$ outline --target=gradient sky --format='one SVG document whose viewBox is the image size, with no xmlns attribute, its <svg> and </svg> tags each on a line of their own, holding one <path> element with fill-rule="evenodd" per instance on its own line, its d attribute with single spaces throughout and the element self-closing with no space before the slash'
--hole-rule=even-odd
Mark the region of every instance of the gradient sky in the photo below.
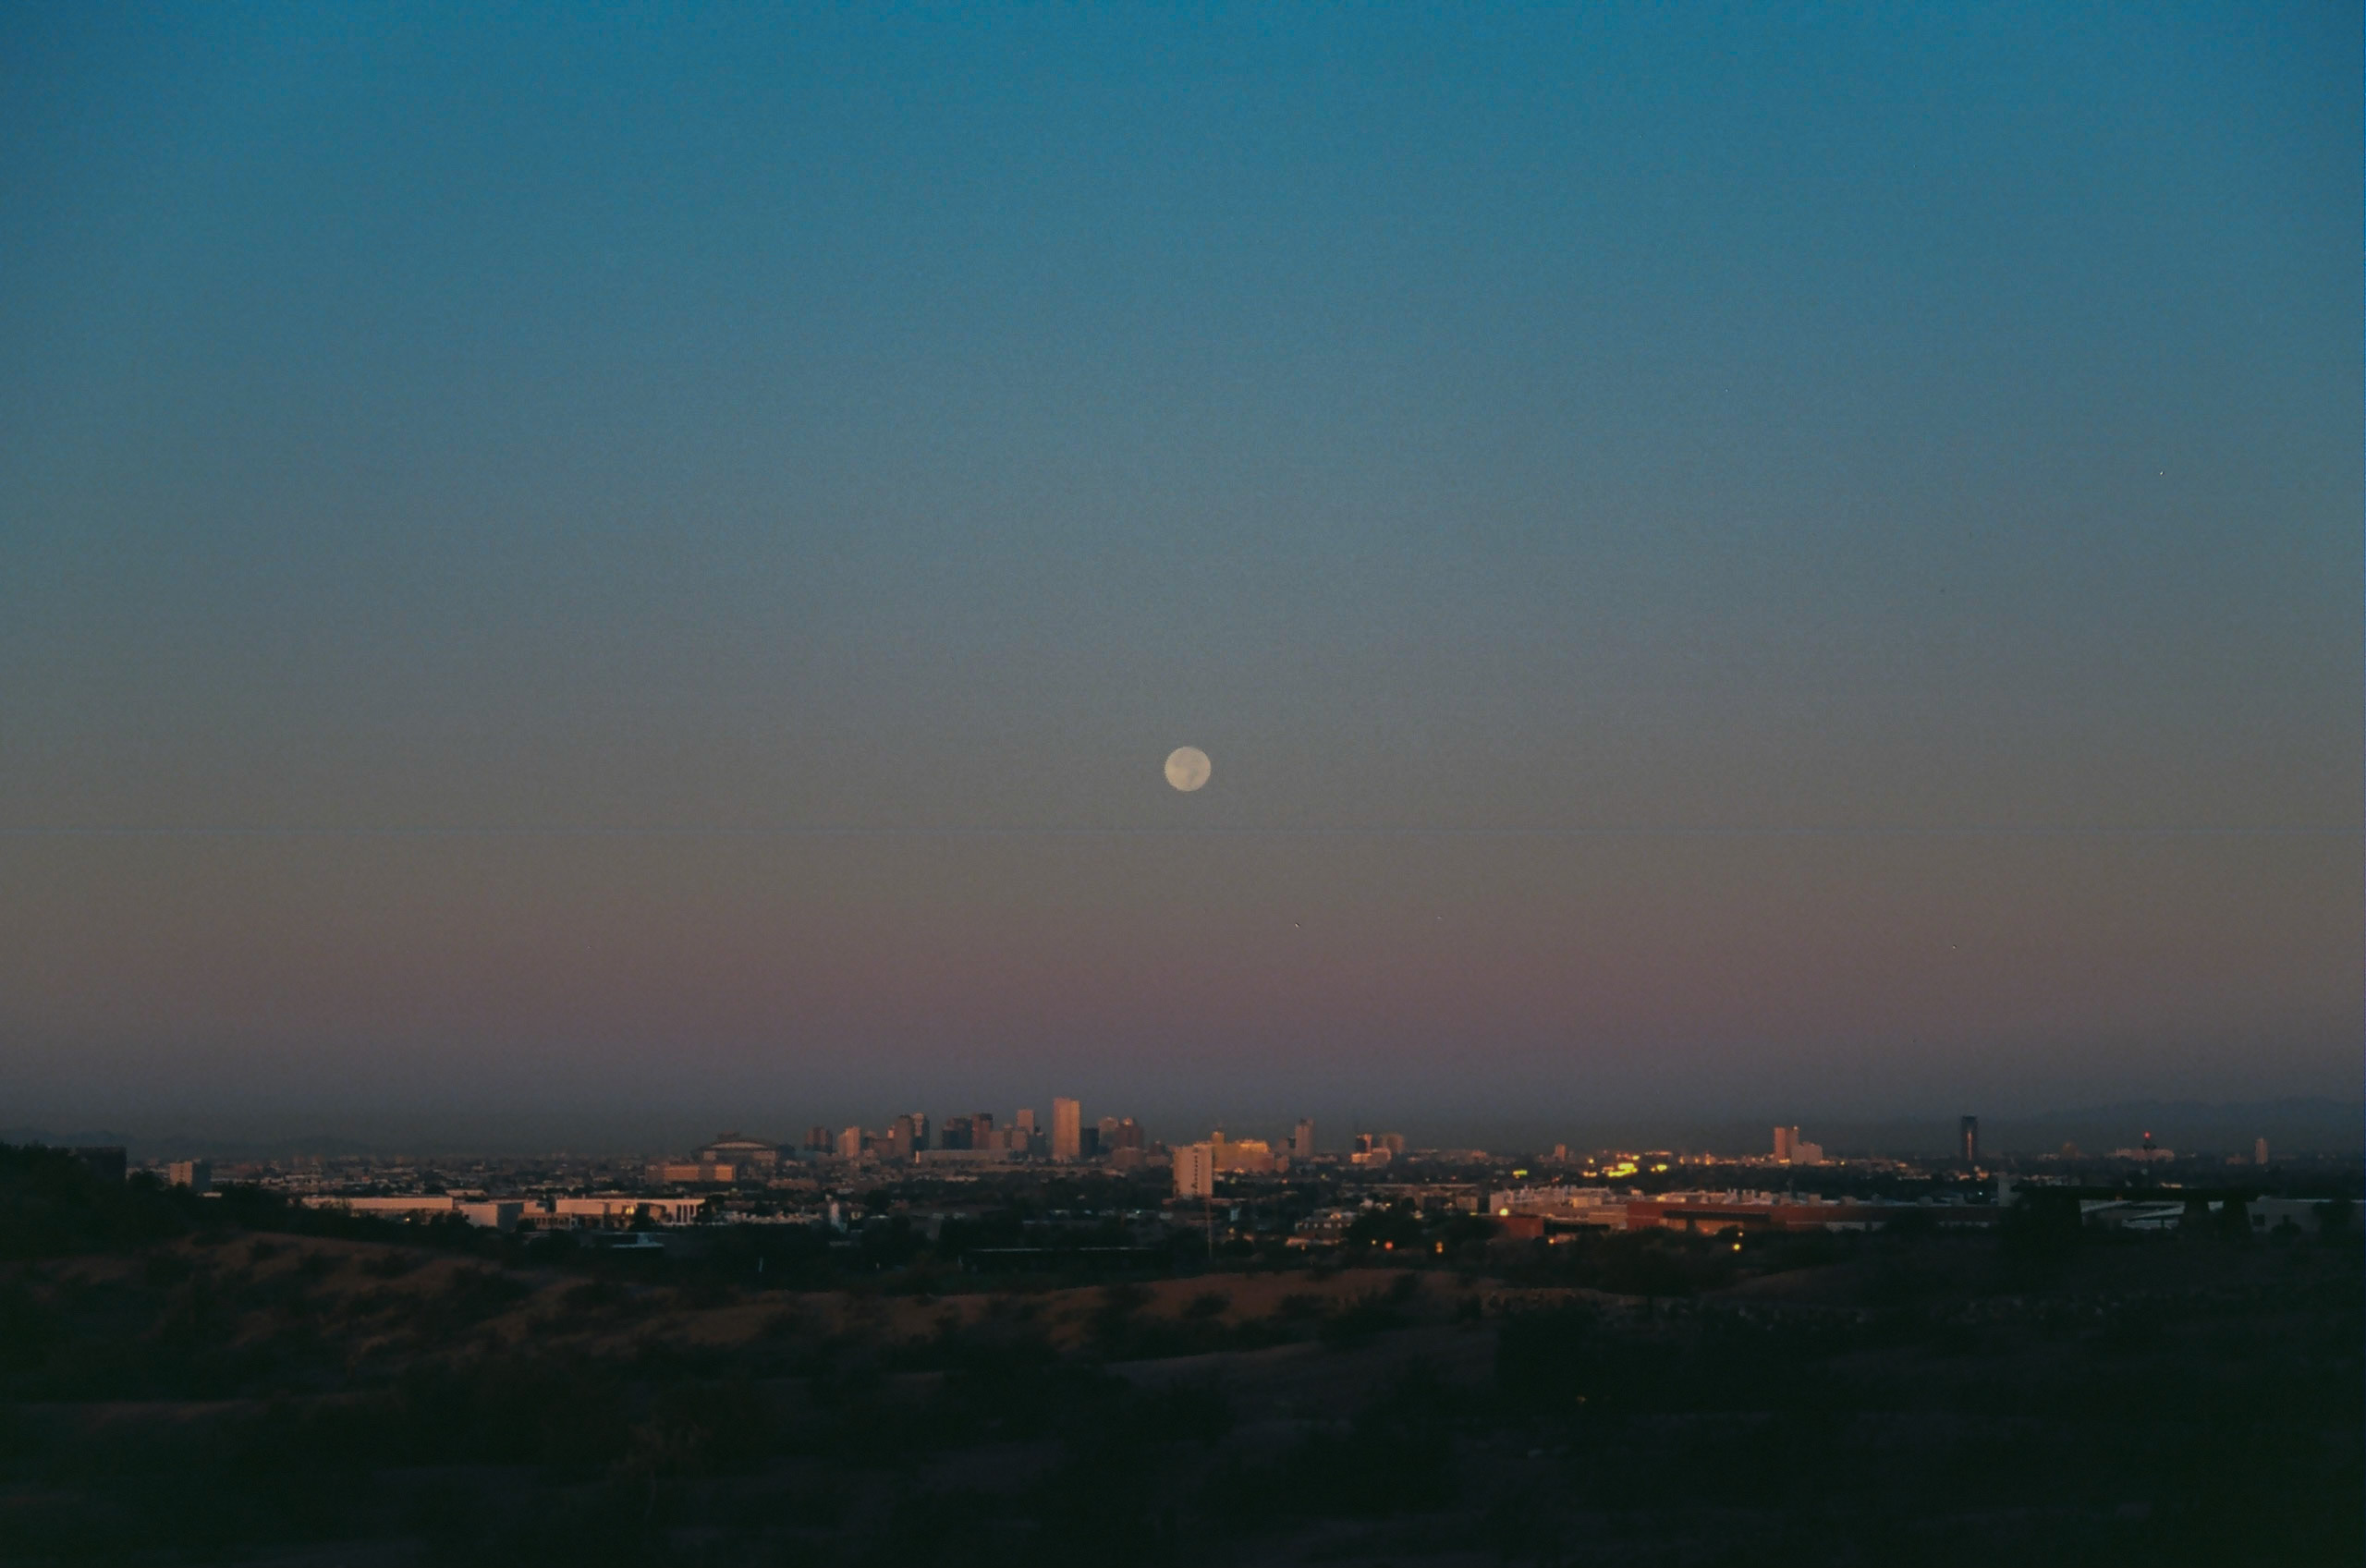
<svg viewBox="0 0 2366 1568">
<path fill-rule="evenodd" d="M 495 8 L 409 5 L 11 8 L 0 45 L 0 1122 L 550 1112 L 761 1126 L 1033 1103 L 1271 1127 L 1299 1112 L 1423 1127 L 1665 1108 L 1794 1118 L 2357 1091 L 2366 1004 L 2361 687 L 2361 24 L 2356 6 L 1312 10 Z M 1177 795 L 1158 770 L 1186 742 L 1215 759 L 1208 789 Z"/>
</svg>

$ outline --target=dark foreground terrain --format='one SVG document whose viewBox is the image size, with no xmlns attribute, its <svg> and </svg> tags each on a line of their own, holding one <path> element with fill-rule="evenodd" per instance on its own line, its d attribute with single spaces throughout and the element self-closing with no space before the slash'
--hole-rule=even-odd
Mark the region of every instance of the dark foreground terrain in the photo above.
<svg viewBox="0 0 2366 1568">
<path fill-rule="evenodd" d="M 2361 1252 L 2354 1234 L 2246 1237 L 2212 1225 L 2161 1236 L 2089 1235 L 2058 1214 L 2018 1210 L 1996 1234 L 1716 1240 L 1643 1234 L 1544 1244 L 1466 1240 L 1420 1268 L 1262 1269 L 1096 1283 L 909 1269 L 832 1283 L 809 1270 L 783 1290 L 677 1258 L 545 1257 L 452 1232 L 427 1240 L 287 1210 L 255 1195 L 215 1200 L 95 1183 L 60 1155 L 0 1149 L 0 1560 L 9 1563 L 2348 1563 L 2361 1560 Z"/>
</svg>

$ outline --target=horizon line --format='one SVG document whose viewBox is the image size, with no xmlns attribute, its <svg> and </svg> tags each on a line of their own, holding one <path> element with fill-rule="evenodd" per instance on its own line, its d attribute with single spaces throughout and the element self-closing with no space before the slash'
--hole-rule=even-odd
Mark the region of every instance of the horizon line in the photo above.
<svg viewBox="0 0 2366 1568">
<path fill-rule="evenodd" d="M 749 825 L 536 825 L 527 824 L 196 825 L 46 824 L 0 828 L 0 838 L 533 838 L 1200 837 L 1610 838 L 1616 837 L 2351 837 L 2366 835 L 2366 826 L 2197 824 L 2116 825 L 2075 824 L 1626 824 L 1464 827 L 1415 825 L 1321 826 L 902 825 L 800 824 Z"/>
</svg>

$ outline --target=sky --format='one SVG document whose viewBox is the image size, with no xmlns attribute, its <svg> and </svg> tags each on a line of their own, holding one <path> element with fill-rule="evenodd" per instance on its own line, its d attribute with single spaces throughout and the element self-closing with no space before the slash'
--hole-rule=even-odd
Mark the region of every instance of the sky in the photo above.
<svg viewBox="0 0 2366 1568">
<path fill-rule="evenodd" d="M 403 5 L 11 8 L 0 32 L 0 1121 L 332 1128 L 466 1117 L 764 1129 L 1082 1100 L 1167 1133 L 1388 1124 L 1441 1136 L 1634 1112 L 1797 1119 L 2025 1112 L 2143 1098 L 2358 1097 L 2366 992 L 2361 24 L 2358 6 L 517 7 Z M 1206 789 L 1169 789 L 1162 760 L 1187 743 L 1213 759 Z"/>
</svg>

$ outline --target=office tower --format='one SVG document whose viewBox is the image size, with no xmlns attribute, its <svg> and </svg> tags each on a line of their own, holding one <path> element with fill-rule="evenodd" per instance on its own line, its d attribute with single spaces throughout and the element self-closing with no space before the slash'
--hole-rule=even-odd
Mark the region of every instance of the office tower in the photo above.
<svg viewBox="0 0 2366 1568">
<path fill-rule="evenodd" d="M 1789 1162 L 1793 1157 L 1792 1151 L 1794 1143 L 1798 1136 L 1798 1129 L 1794 1126 L 1778 1125 L 1774 1128 L 1773 1157 L 1776 1162 Z"/>
<path fill-rule="evenodd" d="M 1215 1165 L 1214 1152 L 1210 1144 L 1200 1143 L 1179 1147 L 1174 1152 L 1175 1194 L 1181 1197 L 1213 1197 Z"/>
<path fill-rule="evenodd" d="M 1036 1129 L 1035 1113 L 1031 1108 L 1022 1108 L 1015 1112 L 1015 1128 L 1031 1135 Z"/>
<path fill-rule="evenodd" d="M 1104 1152 L 1118 1147 L 1117 1136 L 1120 1124 L 1118 1118 L 1105 1114 L 1098 1120 L 1097 1126 L 1099 1146 Z"/>
<path fill-rule="evenodd" d="M 1074 1099 L 1055 1098 L 1053 1102 L 1051 1145 L 1053 1159 L 1063 1161 L 1075 1161 L 1082 1155 L 1080 1102 Z"/>
<path fill-rule="evenodd" d="M 930 1119 L 926 1113 L 915 1112 L 909 1116 L 914 1127 L 913 1146 L 916 1150 L 932 1148 L 930 1140 L 931 1129 Z"/>
<path fill-rule="evenodd" d="M 2253 1163 L 2258 1166 L 2266 1166 L 2269 1162 L 2269 1147 L 2267 1138 L 2262 1136 L 2255 1140 L 2253 1154 Z"/>
<path fill-rule="evenodd" d="M 836 1152 L 840 1158 L 850 1160 L 860 1159 L 864 1151 L 862 1128 L 859 1125 L 851 1125 L 843 1129 L 838 1136 Z"/>
<path fill-rule="evenodd" d="M 1310 1160 L 1315 1152 L 1315 1127 L 1311 1118 L 1301 1118 L 1297 1123 L 1290 1140 L 1289 1150 L 1293 1159 L 1300 1161 Z"/>
<path fill-rule="evenodd" d="M 1979 1131 L 1979 1122 L 1976 1115 L 1965 1115 L 1960 1118 L 1959 1127 L 1960 1140 L 1960 1157 L 1967 1163 L 1977 1163 L 1980 1158 Z"/>
<path fill-rule="evenodd" d="M 805 1142 L 806 1150 L 827 1154 L 834 1148 L 834 1136 L 828 1127 L 820 1125 L 810 1126 Z"/>
<path fill-rule="evenodd" d="M 1105 1151 L 1126 1149 L 1139 1150 L 1146 1148 L 1144 1130 L 1133 1118 L 1128 1117 L 1118 1121 L 1112 1131 L 1108 1119 L 1104 1119 L 1103 1147 Z"/>
<path fill-rule="evenodd" d="M 886 1155 L 892 1159 L 909 1159 L 916 1148 L 914 1120 L 910 1115 L 898 1115 L 891 1124 L 887 1136 Z"/>
<path fill-rule="evenodd" d="M 171 1162 L 166 1167 L 167 1185 L 189 1188 L 192 1192 L 202 1193 L 210 1189 L 211 1176 L 210 1161 L 195 1160 Z"/>
</svg>

